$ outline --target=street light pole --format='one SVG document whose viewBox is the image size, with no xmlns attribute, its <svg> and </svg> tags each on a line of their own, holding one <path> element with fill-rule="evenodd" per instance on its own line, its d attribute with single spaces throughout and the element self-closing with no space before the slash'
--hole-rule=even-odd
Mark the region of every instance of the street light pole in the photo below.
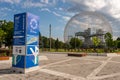
<svg viewBox="0 0 120 80">
<path fill-rule="evenodd" d="M 50 47 L 50 52 L 51 50 L 51 23 L 49 26 L 49 35 L 50 45 L 49 43 Z"/>
</svg>

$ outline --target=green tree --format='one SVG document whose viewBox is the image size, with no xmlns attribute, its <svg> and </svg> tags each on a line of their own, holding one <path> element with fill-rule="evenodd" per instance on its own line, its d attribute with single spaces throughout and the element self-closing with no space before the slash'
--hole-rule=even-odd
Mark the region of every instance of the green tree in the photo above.
<svg viewBox="0 0 120 80">
<path fill-rule="evenodd" d="M 106 52 L 110 51 L 108 52 L 112 52 L 114 47 L 114 43 L 113 38 L 111 33 L 107 32 L 104 37 L 105 39 L 106 44 L 108 51 Z"/>
<path fill-rule="evenodd" d="M 59 42 L 58 37 L 55 42 L 55 47 L 58 52 L 59 45 Z"/>
<path fill-rule="evenodd" d="M 43 36 L 42 39 L 44 49 L 45 48 L 49 48 L 49 39 L 48 38 Z"/>
<path fill-rule="evenodd" d="M 63 47 L 65 51 L 68 50 L 69 51 L 71 47 L 69 43 L 65 43 L 64 42 Z"/>
<path fill-rule="evenodd" d="M 117 41 L 117 48 L 120 48 L 120 37 L 118 37 L 116 41 Z"/>
<path fill-rule="evenodd" d="M 0 48 L 5 38 L 6 33 L 0 28 Z"/>
<path fill-rule="evenodd" d="M 71 38 L 70 43 L 70 44 L 73 49 L 78 48 L 80 48 L 82 44 L 82 40 L 81 40 L 77 38 Z"/>
<path fill-rule="evenodd" d="M 5 41 L 5 45 L 9 47 L 9 48 L 12 47 L 13 35 L 13 22 L 10 21 L 9 23 L 8 21 L 5 27 L 5 30 L 4 30 L 6 33 Z"/>
<path fill-rule="evenodd" d="M 117 40 L 120 41 L 120 37 L 118 37 Z"/>
<path fill-rule="evenodd" d="M 8 46 L 10 48 L 12 46 L 13 36 L 13 22 L 10 21 L 8 22 L 5 20 L 1 21 L 0 22 L 0 28 L 6 33 L 5 36 L 4 40 L 5 42 L 5 46 Z"/>
<path fill-rule="evenodd" d="M 105 37 L 105 41 L 108 48 L 111 48 L 113 45 L 113 39 L 111 33 L 107 32 L 109 33 L 106 33 L 104 37 Z"/>
<path fill-rule="evenodd" d="M 98 37 L 94 37 L 93 36 L 92 41 L 95 47 L 97 47 L 100 43 L 101 42 L 99 38 Z"/>
</svg>

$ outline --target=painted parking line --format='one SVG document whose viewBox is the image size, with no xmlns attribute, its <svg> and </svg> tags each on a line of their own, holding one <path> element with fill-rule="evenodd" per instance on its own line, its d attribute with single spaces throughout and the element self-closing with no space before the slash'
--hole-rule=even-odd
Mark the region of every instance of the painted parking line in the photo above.
<svg viewBox="0 0 120 80">
<path fill-rule="evenodd" d="M 85 78 L 76 76 L 74 75 L 72 75 L 60 72 L 47 69 L 41 69 L 38 71 L 46 73 L 53 75 L 62 77 L 74 80 L 87 80 Z"/>
<path fill-rule="evenodd" d="M 111 56 L 110 58 L 109 58 L 104 62 L 97 68 L 89 75 L 87 77 L 88 79 L 95 76 L 95 75 L 101 71 L 104 67 L 112 58 Z"/>
<path fill-rule="evenodd" d="M 65 62 L 72 60 L 73 59 L 66 59 L 68 60 L 64 60 L 52 63 L 45 65 L 39 67 L 42 68 L 53 65 Z"/>
<path fill-rule="evenodd" d="M 66 66 L 71 66 L 80 65 L 78 64 L 83 65 L 89 64 L 87 65 L 91 64 L 95 64 L 100 62 L 87 62 L 85 63 L 81 63 L 77 64 L 79 63 L 69 64 L 64 64 L 65 67 Z M 64 66 L 62 65 L 57 64 L 55 65 L 49 66 L 52 67 L 57 67 Z"/>
<path fill-rule="evenodd" d="M 120 76 L 120 73 L 113 73 L 115 74 L 105 75 L 97 77 L 92 77 L 91 79 L 99 80 L 100 79 L 111 78 L 116 76 Z"/>
</svg>

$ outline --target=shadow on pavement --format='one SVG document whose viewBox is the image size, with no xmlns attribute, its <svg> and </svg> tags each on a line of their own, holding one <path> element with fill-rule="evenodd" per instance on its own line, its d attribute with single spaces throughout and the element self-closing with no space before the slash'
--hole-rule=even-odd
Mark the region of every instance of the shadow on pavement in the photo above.
<svg viewBox="0 0 120 80">
<path fill-rule="evenodd" d="M 8 68 L 4 69 L 0 69 L 0 75 L 7 74 L 20 74 L 22 73 L 13 72 L 11 68 Z"/>
</svg>

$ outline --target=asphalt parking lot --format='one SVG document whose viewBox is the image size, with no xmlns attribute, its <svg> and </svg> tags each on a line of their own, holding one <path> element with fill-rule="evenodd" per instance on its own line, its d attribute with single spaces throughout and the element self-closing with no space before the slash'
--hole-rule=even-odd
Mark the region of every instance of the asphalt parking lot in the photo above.
<svg viewBox="0 0 120 80">
<path fill-rule="evenodd" d="M 120 80 L 120 58 L 119 56 L 113 57 L 95 56 L 76 57 L 70 57 L 66 55 L 68 54 L 50 53 L 42 53 L 41 56 L 47 56 L 48 60 L 40 60 L 39 63 L 39 69 L 36 71 L 30 72 L 25 74 L 15 73 L 10 72 L 11 64 L 11 62 L 4 62 L 0 63 L 0 80 Z"/>
</svg>

